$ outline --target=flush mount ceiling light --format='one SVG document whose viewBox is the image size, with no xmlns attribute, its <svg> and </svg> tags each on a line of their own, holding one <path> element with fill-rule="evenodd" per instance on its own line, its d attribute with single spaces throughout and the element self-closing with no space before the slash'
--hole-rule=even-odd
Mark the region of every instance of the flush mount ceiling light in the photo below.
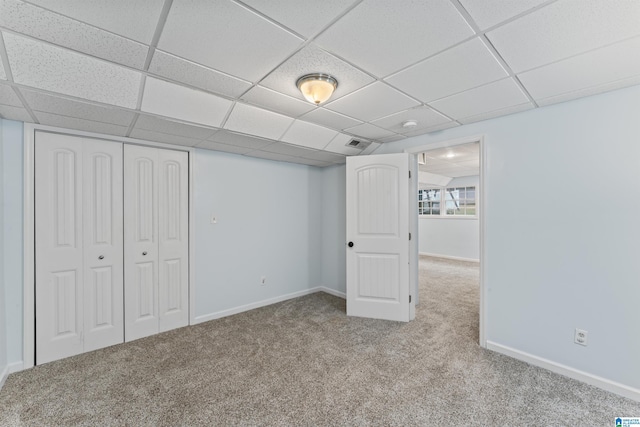
<svg viewBox="0 0 640 427">
<path fill-rule="evenodd" d="M 306 99 L 310 102 L 318 105 L 327 101 L 331 96 L 338 85 L 337 79 L 327 74 L 319 73 L 314 73 L 312 74 L 308 74 L 303 76 L 298 79 L 296 85 Z"/>
<path fill-rule="evenodd" d="M 418 124 L 416 120 L 408 120 L 404 122 L 403 121 L 402 126 L 405 128 L 409 128 L 409 129 L 417 126 L 417 124 Z"/>
</svg>

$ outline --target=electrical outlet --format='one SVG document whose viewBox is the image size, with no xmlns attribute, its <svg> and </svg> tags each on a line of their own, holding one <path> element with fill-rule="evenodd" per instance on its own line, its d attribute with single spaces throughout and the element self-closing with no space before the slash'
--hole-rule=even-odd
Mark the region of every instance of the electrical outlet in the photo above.
<svg viewBox="0 0 640 427">
<path fill-rule="evenodd" d="M 261 286 L 265 286 L 266 284 L 266 276 L 261 276 Z"/>
<path fill-rule="evenodd" d="M 587 346 L 588 342 L 588 331 L 576 328 L 575 331 L 574 341 L 575 343 L 583 346 Z"/>
</svg>

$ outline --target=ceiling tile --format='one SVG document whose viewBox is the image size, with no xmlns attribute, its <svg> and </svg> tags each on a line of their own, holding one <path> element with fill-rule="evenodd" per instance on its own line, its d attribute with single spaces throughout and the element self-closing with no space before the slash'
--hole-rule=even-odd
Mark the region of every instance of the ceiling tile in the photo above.
<svg viewBox="0 0 640 427">
<path fill-rule="evenodd" d="M 141 114 L 138 118 L 134 127 L 136 129 L 141 129 L 173 135 L 176 135 L 199 140 L 208 138 L 218 131 L 217 130 L 193 125 L 185 124 L 157 117 Z"/>
<path fill-rule="evenodd" d="M 295 157 L 282 154 L 273 153 L 261 151 L 252 151 L 252 152 L 245 154 L 245 156 L 258 158 L 276 161 L 279 161 L 293 163 L 298 163 L 299 159 Z"/>
<path fill-rule="evenodd" d="M 142 44 L 43 9 L 17 0 L 3 0 L 0 4 L 0 26 L 84 53 L 118 63 L 137 68 L 143 67 L 148 51 L 148 47 Z"/>
<path fill-rule="evenodd" d="M 70 129 L 74 129 L 83 131 L 92 132 L 118 136 L 124 136 L 128 130 L 128 126 L 120 126 L 108 123 L 86 120 L 70 117 L 42 112 L 34 112 L 35 115 L 39 122 L 44 125 L 55 126 Z"/>
<path fill-rule="evenodd" d="M 549 0 L 520 0 L 516 1 L 510 0 L 485 0 L 481 1 L 473 0 L 460 0 L 460 2 L 467 11 L 472 17 L 480 29 L 484 30 L 497 24 L 534 8 L 548 1 Z"/>
<path fill-rule="evenodd" d="M 0 79 L 5 80 L 7 80 L 7 77 L 3 62 L 2 58 L 0 56 Z M 0 43 L 2 43 L 2 40 L 0 36 Z M 0 35 L 1 37 L 1 32 Z"/>
<path fill-rule="evenodd" d="M 378 139 L 394 135 L 394 133 L 368 123 L 365 123 L 360 125 L 353 127 L 345 129 L 345 133 L 346 132 L 356 135 L 363 138 L 374 139 Z"/>
<path fill-rule="evenodd" d="M 212 126 L 219 127 L 232 104 L 229 100 L 207 93 L 153 78 L 147 77 L 142 101 L 141 110 L 147 112 Z"/>
<path fill-rule="evenodd" d="M 531 102 L 527 102 L 522 104 L 510 106 L 496 110 L 482 113 L 472 116 L 459 118 L 458 121 L 463 124 L 467 124 L 489 119 L 508 115 L 513 114 L 524 111 L 534 108 L 534 106 Z"/>
<path fill-rule="evenodd" d="M 236 103 L 231 113 L 224 126 L 225 129 L 262 137 L 270 139 L 279 139 L 291 124 L 294 120 L 289 117 L 272 112 L 256 107 L 240 103 Z"/>
<path fill-rule="evenodd" d="M 88 120 L 113 124 L 128 127 L 136 114 L 123 109 L 113 108 L 67 99 L 62 97 L 23 89 L 21 92 L 23 96 L 32 110 Z"/>
<path fill-rule="evenodd" d="M 0 104 L 0 116 L 5 119 L 9 120 L 13 120 L 27 122 L 33 122 L 33 120 L 27 111 L 27 110 L 22 107 L 3 105 Z"/>
<path fill-rule="evenodd" d="M 15 82 L 24 85 L 95 101 L 135 109 L 136 105 L 141 75 L 137 72 L 77 53 L 8 33 L 3 33 L 7 53 L 13 76 Z"/>
<path fill-rule="evenodd" d="M 301 119 L 325 126 L 334 129 L 339 130 L 355 126 L 363 122 L 323 108 L 317 108 L 302 116 Z"/>
<path fill-rule="evenodd" d="M 417 0 L 403 2 L 400 8 L 396 2 L 385 0 L 369 0 L 361 3 L 316 39 L 320 46 L 361 67 L 372 72 L 378 77 L 382 77 L 417 62 L 473 35 L 473 31 L 450 1 L 442 0 L 421 1 Z"/>
<path fill-rule="evenodd" d="M 385 138 L 381 138 L 378 140 L 382 143 L 392 142 L 399 141 L 399 140 L 406 139 L 406 136 L 397 134 L 395 134 L 393 135 Z"/>
<path fill-rule="evenodd" d="M 239 5 L 227 0 L 222 0 L 211 2 L 198 2 L 196 7 L 188 0 L 174 0 L 158 44 L 160 49 L 226 73 L 254 82 L 261 78 L 274 68 L 296 49 L 303 42 L 298 37 Z"/>
<path fill-rule="evenodd" d="M 200 142 L 201 140 L 177 135 L 172 135 L 155 131 L 143 129 L 133 129 L 129 137 L 144 140 L 163 143 L 178 145 L 189 146 L 194 146 Z"/>
<path fill-rule="evenodd" d="M 325 108 L 368 122 L 420 104 L 410 98 L 387 85 L 381 82 L 377 82 L 344 97 L 328 104 Z M 384 103 L 379 101 L 384 99 Z"/>
<path fill-rule="evenodd" d="M 218 151 L 237 154 L 245 154 L 254 150 L 246 147 L 242 147 L 235 145 L 229 145 L 212 141 L 206 140 L 197 144 L 196 147 L 205 149 Z"/>
<path fill-rule="evenodd" d="M 324 0 L 320 2 L 316 0 L 281 0 L 277 1 L 269 0 L 244 0 L 243 2 L 294 31 L 304 36 L 308 37 L 315 34 L 329 23 L 337 16 L 349 7 L 353 0 L 348 1 L 342 0 Z"/>
<path fill-rule="evenodd" d="M 101 0 L 28 0 L 29 2 L 53 11 L 106 30 L 146 44 L 151 43 L 165 0 L 111 0 L 107 1 Z"/>
<path fill-rule="evenodd" d="M 540 107 L 554 104 L 592 95 L 636 85 L 640 85 L 640 75 L 629 78 L 620 80 L 610 83 L 595 86 L 567 93 L 538 100 L 535 101 Z"/>
<path fill-rule="evenodd" d="M 393 132 L 405 134 L 405 133 L 428 128 L 451 121 L 450 119 L 435 111 L 429 107 L 425 106 L 421 106 L 410 109 L 373 121 L 372 124 L 389 130 Z M 409 120 L 414 120 L 418 122 L 416 126 L 407 128 L 403 127 L 403 123 Z"/>
<path fill-rule="evenodd" d="M 324 149 L 324 150 L 336 153 L 348 155 L 356 155 L 360 154 L 364 150 L 356 148 L 347 146 L 347 145 L 354 137 L 350 135 L 340 133 L 336 135 Z"/>
<path fill-rule="evenodd" d="M 334 130 L 300 120 L 296 120 L 282 137 L 280 140 L 293 144 L 319 149 L 323 149 L 338 133 Z"/>
<path fill-rule="evenodd" d="M 640 75 L 640 36 L 561 61 L 518 75 L 518 77 L 532 97 L 537 100 L 612 82 Z"/>
<path fill-rule="evenodd" d="M 303 100 L 305 99 L 296 86 L 297 80 L 304 75 L 318 72 L 331 75 L 337 79 L 338 85 L 331 99 L 335 100 L 364 86 L 374 81 L 372 77 L 359 70 L 347 63 L 326 52 L 317 46 L 311 44 L 295 54 L 270 74 L 262 81 L 261 85 Z"/>
<path fill-rule="evenodd" d="M 225 130 L 220 130 L 207 139 L 211 141 L 224 144 L 247 148 L 252 150 L 259 149 L 275 142 L 274 140 L 266 139 L 238 133 L 232 132 Z"/>
<path fill-rule="evenodd" d="M 301 156 L 305 158 L 319 161 L 335 163 L 344 163 L 345 159 L 345 156 L 340 154 L 323 151 L 311 150 Z"/>
<path fill-rule="evenodd" d="M 374 142 L 369 146 L 370 147 L 365 148 L 361 154 L 362 155 L 368 155 L 372 153 L 379 148 L 382 144 Z"/>
<path fill-rule="evenodd" d="M 528 99 L 517 85 L 510 77 L 487 85 L 476 88 L 430 103 L 432 107 L 455 119 L 463 117 L 468 117 L 528 102 Z"/>
<path fill-rule="evenodd" d="M 261 151 L 269 152 L 274 153 L 283 154 L 296 157 L 310 157 L 316 151 L 308 148 L 304 148 L 296 145 L 292 145 L 284 143 L 277 142 L 275 143 L 261 148 Z"/>
<path fill-rule="evenodd" d="M 590 0 L 580 0 L 579 7 L 575 1 L 559 1 L 539 9 L 534 12 L 487 33 L 488 37 L 503 58 L 516 73 L 537 67 L 640 34 L 640 27 L 638 23 L 640 15 L 640 2 L 620 0 L 612 1 Z"/>
<path fill-rule="evenodd" d="M 308 102 L 303 101 L 260 86 L 255 86 L 240 98 L 245 101 L 292 117 L 297 117 L 316 108 L 315 106 Z"/>
<path fill-rule="evenodd" d="M 480 38 L 475 38 L 469 41 L 419 63 L 384 80 L 392 85 L 424 102 L 428 102 L 497 80 L 509 76 Z"/>
<path fill-rule="evenodd" d="M 8 85 L 0 85 L 0 104 L 9 106 L 24 107 L 21 101 L 14 91 L 12 87 Z"/>
<path fill-rule="evenodd" d="M 460 126 L 460 124 L 452 121 L 453 122 L 449 122 L 424 129 L 414 130 L 416 131 L 407 132 L 403 134 L 408 137 L 417 136 L 433 132 L 441 131 L 447 129 L 455 127 Z"/>
<path fill-rule="evenodd" d="M 149 67 L 150 72 L 166 78 L 200 88 L 209 91 L 236 98 L 251 87 L 251 83 L 200 65 L 193 62 L 182 59 L 168 53 L 156 49 Z"/>
<path fill-rule="evenodd" d="M 326 162 L 302 158 L 298 158 L 297 163 L 311 166 L 322 167 L 330 166 L 336 163 Z"/>
</svg>

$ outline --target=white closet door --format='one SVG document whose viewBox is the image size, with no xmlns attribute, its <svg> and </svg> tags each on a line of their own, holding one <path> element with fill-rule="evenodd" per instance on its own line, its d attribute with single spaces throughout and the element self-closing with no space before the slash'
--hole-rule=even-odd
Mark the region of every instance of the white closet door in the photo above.
<svg viewBox="0 0 640 427">
<path fill-rule="evenodd" d="M 158 214 L 159 234 L 159 331 L 161 332 L 188 325 L 188 153 L 170 150 L 159 150 L 159 209 Z"/>
<path fill-rule="evenodd" d="M 84 181 L 83 202 L 84 246 L 84 352 L 124 342 L 123 299 L 123 225 L 122 144 L 112 142 L 93 140 L 84 140 L 83 145 L 84 163 L 83 161 Z"/>
<path fill-rule="evenodd" d="M 159 329 L 158 310 L 158 150 L 153 148 L 125 145 L 124 150 L 124 215 L 125 295 L 125 341 L 130 341 L 157 333 Z"/>
<path fill-rule="evenodd" d="M 83 277 L 82 198 L 83 184 L 82 161 L 82 140 L 66 136 L 38 132 L 35 143 L 35 180 L 36 290 L 36 363 L 40 364 L 81 353 L 83 349 L 83 309 L 84 301 L 82 281 Z"/>
</svg>

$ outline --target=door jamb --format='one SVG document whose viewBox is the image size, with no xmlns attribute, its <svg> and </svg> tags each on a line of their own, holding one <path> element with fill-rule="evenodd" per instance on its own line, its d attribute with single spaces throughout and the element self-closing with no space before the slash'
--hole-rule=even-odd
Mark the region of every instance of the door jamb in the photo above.
<svg viewBox="0 0 640 427">
<path fill-rule="evenodd" d="M 404 152 L 416 155 L 422 152 L 440 148 L 454 146 L 476 142 L 480 144 L 479 148 L 480 158 L 479 179 L 480 185 L 478 205 L 480 248 L 480 290 L 479 313 L 479 343 L 481 347 L 486 348 L 487 346 L 486 332 L 487 318 L 487 303 L 488 298 L 487 291 L 486 262 L 487 258 L 486 233 L 486 223 L 487 211 L 486 207 L 487 193 L 487 187 L 485 177 L 486 173 L 487 157 L 486 148 L 483 135 L 466 137 L 450 140 L 446 140 L 418 146 L 405 149 Z M 412 250 L 411 256 L 418 257 L 418 244 Z M 415 211 L 417 217 L 417 208 Z M 417 288 L 415 291 L 417 295 Z"/>
</svg>

